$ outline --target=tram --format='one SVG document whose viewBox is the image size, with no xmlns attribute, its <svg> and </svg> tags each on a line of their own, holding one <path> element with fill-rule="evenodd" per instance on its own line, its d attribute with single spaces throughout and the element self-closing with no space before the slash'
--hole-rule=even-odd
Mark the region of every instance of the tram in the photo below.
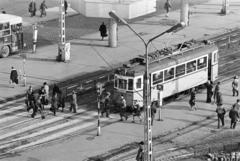
<svg viewBox="0 0 240 161">
<path fill-rule="evenodd" d="M 153 52 L 148 54 L 150 85 L 150 94 L 151 102 L 158 99 L 159 86 L 163 87 L 162 88 L 162 97 L 165 98 L 173 95 L 190 89 L 205 84 L 208 80 L 215 81 L 218 76 L 218 50 L 217 46 L 210 42 L 206 40 L 202 41 L 191 40 L 180 44 L 174 45 L 174 46 Z M 115 103 L 118 103 L 120 95 L 123 95 L 125 98 L 128 106 L 131 106 L 136 100 L 140 106 L 143 106 L 143 85 L 145 70 L 146 63 L 145 56 L 140 56 L 130 60 L 128 64 L 125 64 L 114 72 L 114 90 L 113 99 Z"/>
</svg>

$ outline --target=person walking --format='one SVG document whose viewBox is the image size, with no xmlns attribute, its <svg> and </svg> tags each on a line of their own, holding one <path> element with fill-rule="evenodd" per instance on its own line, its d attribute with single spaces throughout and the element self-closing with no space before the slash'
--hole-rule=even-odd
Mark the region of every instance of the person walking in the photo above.
<svg viewBox="0 0 240 161">
<path fill-rule="evenodd" d="M 52 96 L 56 95 L 55 94 L 55 93 L 59 94 L 60 90 L 61 89 L 57 86 L 58 85 L 54 83 L 52 91 Z"/>
<path fill-rule="evenodd" d="M 38 92 L 38 93 L 41 98 L 41 103 L 43 106 L 44 109 L 44 105 L 46 104 L 46 99 L 45 95 L 46 97 L 46 92 L 44 88 L 44 86 L 42 86 Z"/>
<path fill-rule="evenodd" d="M 32 17 L 36 15 L 36 2 L 33 0 L 31 0 L 30 4 L 29 5 L 28 10 L 30 14 L 31 18 Z"/>
<path fill-rule="evenodd" d="M 104 99 L 103 106 L 103 110 L 101 112 L 102 117 L 104 113 L 106 113 L 106 117 L 110 117 L 110 94 L 111 96 L 110 92 L 107 92 L 105 98 Z"/>
<path fill-rule="evenodd" d="M 49 101 L 49 87 L 46 81 L 45 83 L 44 81 L 43 86 L 43 87 L 45 91 L 45 105 L 48 105 Z"/>
<path fill-rule="evenodd" d="M 16 69 L 12 66 L 11 68 L 10 77 L 10 84 L 14 85 L 13 86 L 13 89 L 16 85 L 17 83 L 18 85 L 18 73 Z"/>
<path fill-rule="evenodd" d="M 217 106 L 218 107 L 223 105 L 223 101 L 222 94 L 219 90 L 216 94 L 216 101 L 215 102 Z"/>
<path fill-rule="evenodd" d="M 217 115 L 218 119 L 218 130 L 220 127 L 220 121 L 223 127 L 225 125 L 224 122 L 224 117 L 226 113 L 226 111 L 224 107 L 222 106 L 218 106 L 216 110 Z"/>
<path fill-rule="evenodd" d="M 236 127 L 237 122 L 239 118 L 238 109 L 237 111 L 236 106 L 233 105 L 232 109 L 229 111 L 229 116 L 231 120 L 230 128 L 233 129 L 237 128 Z"/>
<path fill-rule="evenodd" d="M 56 116 L 56 112 L 58 105 L 58 95 L 59 94 L 55 93 L 52 98 L 51 102 L 51 106 L 50 111 L 53 112 L 54 116 Z"/>
<path fill-rule="evenodd" d="M 121 117 L 120 121 L 123 121 L 123 118 L 124 116 L 127 121 L 128 117 L 126 113 L 126 101 L 124 97 L 122 96 L 124 95 L 121 95 L 120 100 L 120 117 Z"/>
<path fill-rule="evenodd" d="M 77 97 L 75 89 L 74 91 L 73 89 L 72 96 L 70 110 L 71 113 L 73 110 L 73 113 L 76 113 L 78 107 L 77 102 Z"/>
<path fill-rule="evenodd" d="M 157 113 L 158 102 L 157 101 L 153 101 L 151 105 L 151 124 L 153 127 L 153 122 L 155 117 L 156 111 Z"/>
<path fill-rule="evenodd" d="M 207 96 L 206 103 L 211 103 L 212 99 L 211 101 L 213 94 L 213 85 L 212 81 L 208 80 L 208 82 L 206 84 L 207 92 Z"/>
<path fill-rule="evenodd" d="M 169 15 L 169 11 L 171 10 L 172 6 L 170 0 L 166 0 L 165 5 L 164 3 L 164 8 L 166 11 L 166 15 L 164 16 L 168 17 Z"/>
<path fill-rule="evenodd" d="M 217 82 L 217 85 L 215 86 L 214 93 L 213 98 L 214 96 L 214 103 L 216 100 L 217 95 L 220 90 L 220 82 Z"/>
<path fill-rule="evenodd" d="M 45 0 L 43 0 L 41 4 L 40 5 L 40 10 L 41 14 L 40 17 L 45 16 L 46 16 L 46 12 L 47 6 Z"/>
<path fill-rule="evenodd" d="M 238 96 L 239 94 L 239 88 L 238 81 L 239 83 L 238 79 L 238 76 L 234 76 L 232 83 L 232 88 L 233 96 L 236 96 L 234 95 Z"/>
<path fill-rule="evenodd" d="M 144 161 L 144 142 L 142 141 L 138 143 L 138 147 L 139 146 L 136 158 L 136 161 Z"/>
<path fill-rule="evenodd" d="M 235 103 L 233 105 L 238 112 L 240 108 L 240 99 L 237 99 Z"/>
<path fill-rule="evenodd" d="M 33 97 L 33 91 L 32 86 L 29 86 L 29 87 L 26 93 L 26 98 L 25 103 L 27 107 L 27 111 L 29 111 L 33 106 L 33 99 L 34 95 Z"/>
<path fill-rule="evenodd" d="M 58 110 L 60 106 L 62 109 L 62 113 L 64 111 L 65 105 L 65 97 L 64 93 L 60 90 L 58 96 Z"/>
<path fill-rule="evenodd" d="M 192 88 L 191 90 L 189 103 L 190 107 L 190 110 L 197 110 L 196 101 L 196 92 L 195 88 Z"/>
<path fill-rule="evenodd" d="M 64 6 L 65 14 L 67 14 L 68 4 L 67 0 L 64 0 Z"/>
<path fill-rule="evenodd" d="M 102 38 L 103 41 L 105 39 L 103 38 L 108 36 L 107 33 L 107 28 L 105 24 L 104 23 L 103 21 L 99 28 L 100 34 Z"/>
</svg>

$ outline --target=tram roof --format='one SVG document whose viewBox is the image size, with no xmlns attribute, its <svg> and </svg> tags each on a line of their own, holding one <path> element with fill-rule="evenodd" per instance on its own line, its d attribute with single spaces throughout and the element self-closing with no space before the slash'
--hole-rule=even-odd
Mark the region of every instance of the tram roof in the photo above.
<svg viewBox="0 0 240 161">
<path fill-rule="evenodd" d="M 168 56 L 165 57 L 160 60 L 149 64 L 149 73 L 150 73 L 173 66 L 179 64 L 192 60 L 197 58 L 208 54 L 212 52 L 213 51 L 219 49 L 213 44 L 209 44 L 211 45 L 205 45 L 201 47 L 194 49 L 190 49 L 186 51 L 183 51 L 182 54 L 179 54 Z M 125 68 L 127 69 L 127 72 L 134 72 L 135 77 L 136 76 L 141 75 L 145 72 L 145 64 L 140 64 L 129 68 Z"/>
<path fill-rule="evenodd" d="M 8 14 L 0 14 L 0 23 L 5 23 L 9 22 L 11 26 L 12 25 L 15 24 L 22 23 L 22 17 L 14 15 Z"/>
</svg>

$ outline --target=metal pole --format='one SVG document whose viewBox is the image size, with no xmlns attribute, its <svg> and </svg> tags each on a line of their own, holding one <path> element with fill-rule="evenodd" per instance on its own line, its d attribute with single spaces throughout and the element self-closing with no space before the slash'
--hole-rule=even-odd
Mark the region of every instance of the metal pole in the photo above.
<svg viewBox="0 0 240 161">
<path fill-rule="evenodd" d="M 26 86 L 27 77 L 26 76 L 25 67 L 26 59 L 23 59 L 23 74 L 24 86 Z"/>
<path fill-rule="evenodd" d="M 159 108 L 159 117 L 158 121 L 163 121 L 162 116 L 162 103 L 163 95 L 162 97 L 163 92 L 164 91 L 160 90 L 159 89 L 158 94 Z"/>
<path fill-rule="evenodd" d="M 32 53 L 35 53 L 36 51 L 37 37 L 38 32 L 37 28 L 37 24 L 34 24 L 33 27 L 33 44 Z"/>
<path fill-rule="evenodd" d="M 98 123 L 97 132 L 97 136 L 100 136 L 101 134 L 100 120 L 100 95 L 97 96 L 97 100 L 98 114 Z"/>
</svg>

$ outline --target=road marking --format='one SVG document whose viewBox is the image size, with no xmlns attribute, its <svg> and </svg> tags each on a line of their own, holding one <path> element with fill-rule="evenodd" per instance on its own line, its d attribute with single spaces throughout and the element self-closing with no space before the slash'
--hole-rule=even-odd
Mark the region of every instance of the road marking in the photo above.
<svg viewBox="0 0 240 161">
<path fill-rule="evenodd" d="M 18 100 L 9 101 L 5 103 L 0 104 L 0 108 L 5 107 L 3 106 L 7 106 L 11 104 L 17 103 L 17 102 L 25 100 L 24 96 L 23 98 L 17 99 Z"/>
<path fill-rule="evenodd" d="M 22 105 L 18 106 L 12 107 L 2 110 L 0 110 L 0 115 L 2 115 L 13 112 L 19 110 L 24 109 L 26 108 Z"/>
<path fill-rule="evenodd" d="M 51 141 L 55 139 L 59 138 L 63 136 L 77 131 L 87 127 L 91 126 L 95 124 L 95 122 L 88 122 L 84 124 L 79 126 L 68 129 L 60 132 L 56 133 L 53 134 L 38 140 L 21 146 L 19 146 L 15 148 L 8 151 L 9 152 L 14 152 L 20 150 L 22 150 L 29 147 L 41 144 L 46 142 Z"/>
</svg>

